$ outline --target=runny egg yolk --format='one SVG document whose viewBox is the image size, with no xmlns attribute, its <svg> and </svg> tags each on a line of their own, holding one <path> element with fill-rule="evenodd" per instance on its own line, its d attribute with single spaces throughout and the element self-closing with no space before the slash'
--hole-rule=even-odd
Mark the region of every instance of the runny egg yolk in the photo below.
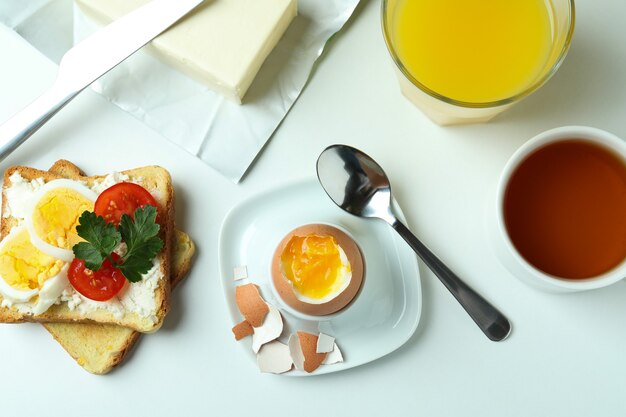
<svg viewBox="0 0 626 417">
<path fill-rule="evenodd" d="M 314 234 L 303 236 L 292 236 L 281 254 L 282 269 L 286 278 L 300 294 L 313 299 L 321 299 L 339 290 L 342 272 L 350 272 L 350 267 L 342 260 L 340 247 L 333 236 L 322 236 Z"/>
<path fill-rule="evenodd" d="M 78 235 L 76 231 L 80 215 L 85 211 L 93 211 L 94 207 L 94 203 L 75 190 L 60 187 L 51 190 L 44 194 L 35 207 L 33 214 L 32 221 L 35 233 L 48 244 L 61 248 L 67 249 L 71 249 L 74 245 L 82 240 Z"/>
<path fill-rule="evenodd" d="M 4 244 L 0 253 L 0 277 L 13 288 L 24 291 L 36 289 L 41 289 L 45 281 L 59 273 L 64 264 L 63 261 L 57 260 L 36 248 L 31 242 L 27 229 L 23 229 Z"/>
</svg>

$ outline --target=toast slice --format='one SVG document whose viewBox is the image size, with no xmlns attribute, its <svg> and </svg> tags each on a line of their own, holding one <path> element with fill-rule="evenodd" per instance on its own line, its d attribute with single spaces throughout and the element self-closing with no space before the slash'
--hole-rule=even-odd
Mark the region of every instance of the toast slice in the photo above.
<svg viewBox="0 0 626 417">
<path fill-rule="evenodd" d="M 154 300 L 154 309 L 148 314 L 143 315 L 136 311 L 130 311 L 124 307 L 117 311 L 107 308 L 110 304 L 91 303 L 83 299 L 82 304 L 87 307 L 81 311 L 80 305 L 76 308 L 71 308 L 70 303 L 65 301 L 51 307 L 42 314 L 34 315 L 29 311 L 22 310 L 3 302 L 2 296 L 0 296 L 0 323 L 16 323 L 28 321 L 39 322 L 92 322 L 113 324 L 128 327 L 141 332 L 154 332 L 161 326 L 169 306 L 170 278 L 170 254 L 174 219 L 173 215 L 174 201 L 173 189 L 170 175 L 165 169 L 155 166 L 145 167 L 122 171 L 121 175 L 127 175 L 129 180 L 140 184 L 150 191 L 157 203 L 162 225 L 160 235 L 164 243 L 164 248 L 157 256 L 159 265 L 155 272 L 157 274 L 155 288 L 150 290 Z M 7 194 L 15 179 L 12 174 L 19 174 L 23 180 L 29 181 L 38 180 L 44 183 L 64 177 L 52 172 L 38 170 L 30 167 L 15 166 L 6 169 L 2 191 L 2 217 L 0 225 L 0 235 L 3 239 L 21 220 L 11 216 Z M 80 180 L 89 187 L 105 181 L 106 176 L 80 176 Z"/>
<path fill-rule="evenodd" d="M 93 323 L 42 323 L 46 329 L 72 358 L 87 371 L 96 374 L 106 374 L 123 361 L 127 354 L 138 340 L 141 334 L 129 328 L 114 325 Z M 175 230 L 173 236 L 171 259 L 170 279 L 172 288 L 185 278 L 191 266 L 191 260 L 195 251 L 195 247 L 189 236 L 179 230 Z M 48 170 L 65 178 L 76 179 L 86 175 L 77 166 L 67 160 L 59 160 Z"/>
</svg>

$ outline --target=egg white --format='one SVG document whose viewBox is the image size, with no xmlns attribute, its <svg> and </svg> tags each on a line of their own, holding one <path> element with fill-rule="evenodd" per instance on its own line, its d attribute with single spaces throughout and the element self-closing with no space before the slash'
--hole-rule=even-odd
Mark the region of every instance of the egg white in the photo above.
<svg viewBox="0 0 626 417">
<path fill-rule="evenodd" d="M 0 292 L 4 298 L 12 303 L 22 303 L 27 302 L 39 293 L 38 289 L 28 290 L 19 290 L 9 285 L 4 279 L 5 278 L 0 277 Z"/>
<path fill-rule="evenodd" d="M 38 315 L 43 313 L 49 309 L 54 304 L 55 304 L 64 291 L 70 284 L 67 276 L 67 272 L 70 264 L 66 263 L 58 274 L 46 280 L 38 293 L 39 297 L 32 310 L 34 315 Z"/>
<path fill-rule="evenodd" d="M 11 303 L 26 303 L 39 294 L 39 298 L 33 307 L 33 314 L 37 315 L 43 313 L 54 303 L 69 284 L 67 273 L 69 267 L 66 263 L 58 274 L 47 279 L 41 289 L 23 290 L 16 289 L 10 285 L 0 275 L 0 292 L 5 300 Z M 8 242 L 16 235 L 23 231 L 24 226 L 19 226 L 14 228 L 0 243 L 0 252 Z"/>
<path fill-rule="evenodd" d="M 95 202 L 98 196 L 95 192 L 79 182 L 67 179 L 56 179 L 45 184 L 35 192 L 32 198 L 28 213 L 25 219 L 25 223 L 29 232 L 32 244 L 41 251 L 57 259 L 67 262 L 71 262 L 74 257 L 73 251 L 70 249 L 60 248 L 50 244 L 37 235 L 32 220 L 35 208 L 37 204 L 46 193 L 57 188 L 67 188 L 77 192 L 89 200 Z"/>
</svg>

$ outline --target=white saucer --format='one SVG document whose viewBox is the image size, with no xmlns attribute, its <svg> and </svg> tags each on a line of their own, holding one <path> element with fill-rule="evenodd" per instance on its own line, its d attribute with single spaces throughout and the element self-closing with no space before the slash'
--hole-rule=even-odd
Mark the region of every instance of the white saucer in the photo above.
<svg viewBox="0 0 626 417">
<path fill-rule="evenodd" d="M 227 305 L 234 325 L 243 319 L 235 303 L 235 286 L 250 282 L 258 285 L 265 300 L 280 309 L 286 325 L 280 340 L 285 343 L 291 333 L 301 330 L 313 333 L 322 332 L 334 337 L 344 356 L 344 363 L 322 366 L 310 375 L 329 373 L 351 368 L 372 361 L 390 353 L 404 344 L 414 332 L 419 321 L 422 306 L 420 278 L 415 252 L 383 221 L 361 219 L 346 213 L 334 205 L 316 180 L 292 184 L 268 191 L 244 201 L 232 209 L 225 218 L 220 234 L 219 249 L 220 272 Z M 346 309 L 328 319 L 316 321 L 304 320 L 287 311 L 272 289 L 270 270 L 271 260 L 276 247 L 283 237 L 295 227 L 310 223 L 325 223 L 337 226 L 349 232 L 361 249 L 365 262 L 365 277 L 362 289 L 356 300 Z M 247 266 L 248 279 L 234 282 L 232 269 L 237 266 Z M 255 359 L 249 337 L 237 343 L 245 347 L 248 356 Z M 292 371 L 284 375 L 309 375 L 302 372 Z M 397 210 L 402 220 L 402 213 L 398 206 Z"/>
</svg>

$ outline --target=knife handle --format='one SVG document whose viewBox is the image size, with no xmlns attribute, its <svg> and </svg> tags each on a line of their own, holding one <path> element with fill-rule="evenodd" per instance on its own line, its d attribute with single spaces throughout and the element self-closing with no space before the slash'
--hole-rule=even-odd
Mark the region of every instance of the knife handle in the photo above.
<svg viewBox="0 0 626 417">
<path fill-rule="evenodd" d="M 0 161 L 4 160 L 13 151 L 48 121 L 52 117 L 80 92 L 75 90 L 68 86 L 61 78 L 57 78 L 54 84 L 43 94 L 0 126 Z"/>
</svg>

